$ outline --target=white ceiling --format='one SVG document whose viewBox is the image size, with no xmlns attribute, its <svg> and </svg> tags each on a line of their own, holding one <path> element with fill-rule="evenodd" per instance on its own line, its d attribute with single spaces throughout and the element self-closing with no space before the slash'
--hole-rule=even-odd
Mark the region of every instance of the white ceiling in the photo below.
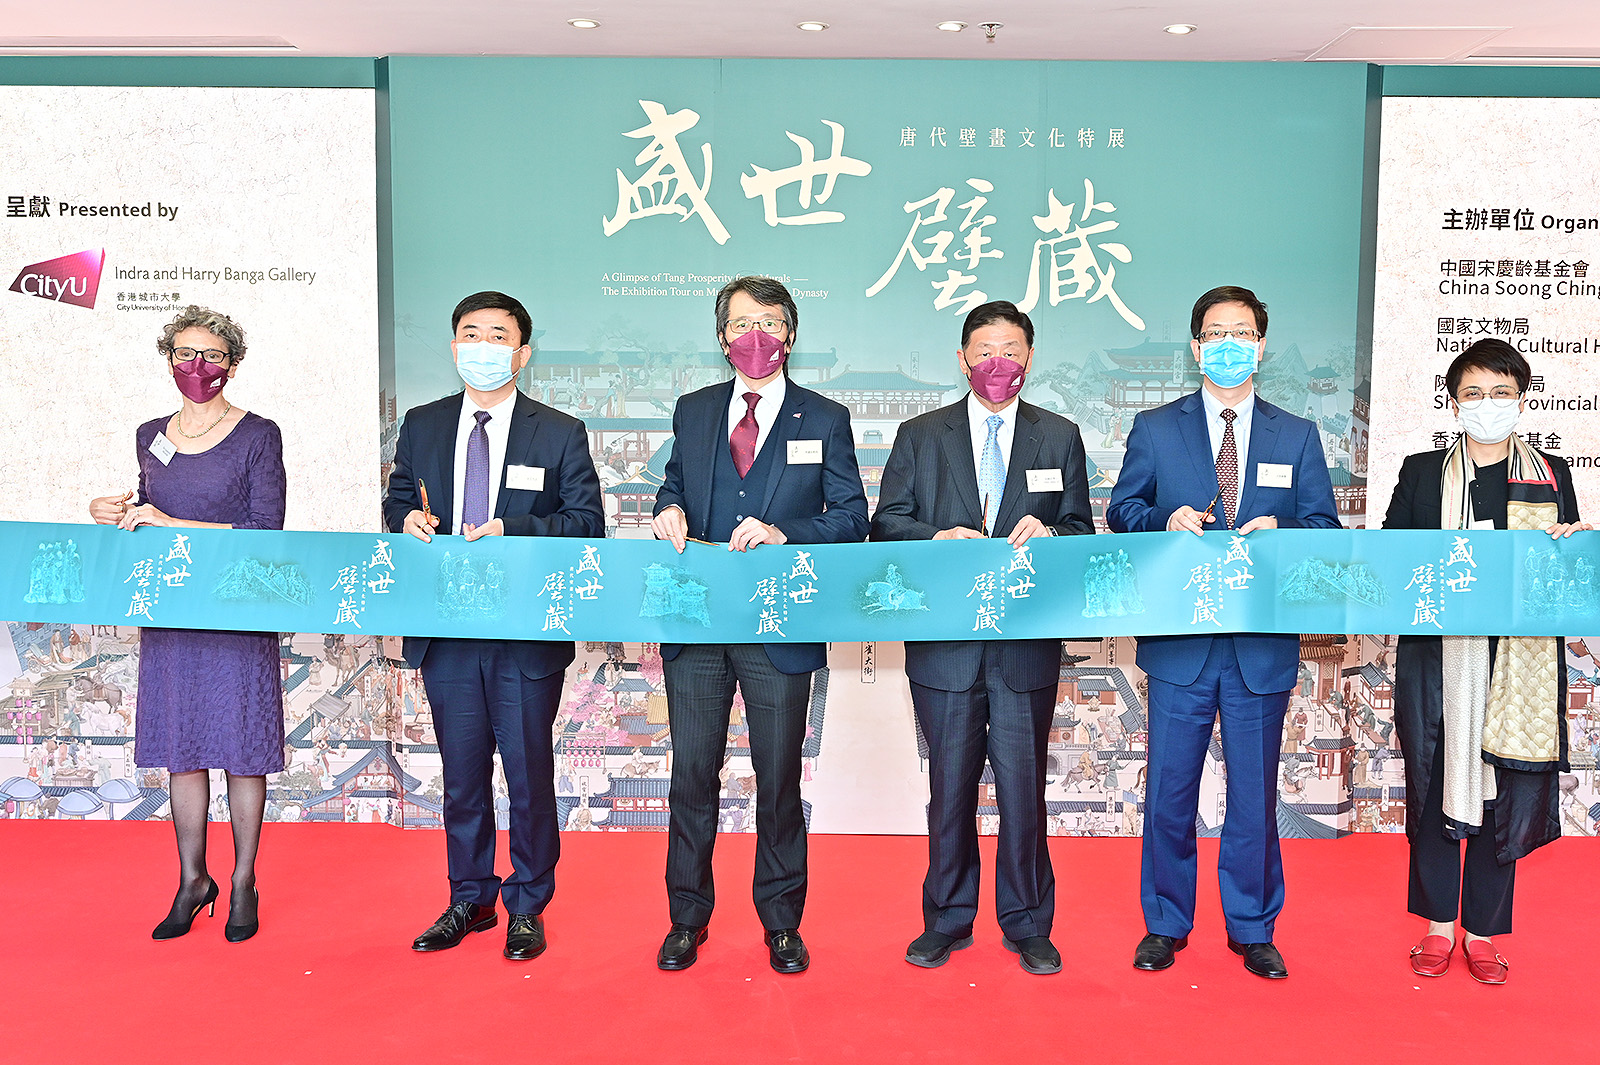
<svg viewBox="0 0 1600 1065">
<path fill-rule="evenodd" d="M 303 55 L 339 56 L 432 55 L 700 56 L 1301 61 L 1331 45 L 1353 27 L 1453 27 L 1447 34 L 1359 34 L 1338 44 L 1338 57 L 1379 61 L 1480 62 L 1486 48 L 1516 56 L 1564 55 L 1567 62 L 1600 62 L 1600 3 L 1595 0 L 1267 0 L 1159 0 L 1149 3 L 1110 3 L 1085 0 L 408 0 L 0 0 L 0 53 L 27 53 L 40 43 L 67 43 L 66 53 L 96 53 L 86 42 L 116 38 L 281 38 Z M 1187 38 L 1164 34 L 1161 27 L 1182 21 L 1199 27 Z M 823 33 L 802 33 L 794 24 L 810 18 L 831 23 Z M 582 16 L 598 18 L 600 29 L 576 31 L 565 20 Z M 965 20 L 970 27 L 960 34 L 937 31 L 936 21 Z M 994 42 L 985 41 L 980 22 L 1004 22 Z M 268 54 L 265 50 L 210 48 L 213 53 Z"/>
</svg>

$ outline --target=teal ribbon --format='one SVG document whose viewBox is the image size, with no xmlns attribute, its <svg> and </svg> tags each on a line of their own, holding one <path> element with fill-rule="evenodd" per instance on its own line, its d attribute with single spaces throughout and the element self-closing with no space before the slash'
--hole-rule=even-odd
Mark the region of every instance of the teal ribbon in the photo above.
<svg viewBox="0 0 1600 1065">
<path fill-rule="evenodd" d="M 1600 631 L 1600 533 L 1581 533 L 1558 541 L 1541 532 L 1289 530 L 1208 534 L 1158 533 L 1039 538 L 1017 551 L 999 539 L 828 545 L 764 545 L 743 553 L 691 542 L 680 556 L 665 542 L 440 536 L 427 544 L 405 535 L 116 527 L 0 522 L 0 553 L 14 561 L 0 581 L 4 615 L 12 620 L 224 630 L 695 643 L 995 639 L 1244 632 L 1374 634 L 1572 635 Z"/>
</svg>

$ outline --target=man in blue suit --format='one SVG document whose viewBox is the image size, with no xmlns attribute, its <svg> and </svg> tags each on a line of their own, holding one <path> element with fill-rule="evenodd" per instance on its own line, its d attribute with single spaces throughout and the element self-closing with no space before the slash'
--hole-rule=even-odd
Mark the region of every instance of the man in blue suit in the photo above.
<svg viewBox="0 0 1600 1065">
<path fill-rule="evenodd" d="M 421 670 L 442 762 L 450 906 L 412 945 L 418 952 L 453 948 L 469 933 L 496 925 L 496 897 L 503 897 L 509 914 L 504 957 L 531 960 L 546 949 L 542 912 L 553 894 L 560 839 L 555 801 L 552 731 L 573 642 L 406 638 L 402 650 L 408 664 Z M 582 422 L 521 394 L 515 378 L 530 358 L 531 318 L 519 301 L 496 291 L 468 296 L 454 309 L 452 350 L 465 390 L 406 412 L 383 505 L 386 527 L 429 541 L 434 533 L 461 533 L 467 542 L 494 535 L 603 537 L 604 519 L 598 481 Z M 512 876 L 503 881 L 494 873 L 495 833 L 493 755 L 498 746 L 508 791 Z"/>
<path fill-rule="evenodd" d="M 687 539 L 715 542 L 741 552 L 764 545 L 858 542 L 868 535 L 867 509 L 846 408 L 787 379 L 785 365 L 796 338 L 798 310 L 783 283 L 764 277 L 738 277 L 722 288 L 715 303 L 717 337 L 737 376 L 679 398 L 673 417 L 674 446 L 656 499 L 652 530 L 681 552 Z M 812 673 L 827 663 L 824 644 L 662 645 L 673 753 L 666 877 L 672 926 L 656 958 L 661 970 L 682 970 L 693 964 L 706 935 L 714 900 L 712 861 L 730 711 L 736 684 L 743 695 L 752 766 L 757 779 L 757 844 L 754 895 L 773 969 L 781 973 L 799 973 L 809 966 L 809 954 L 798 932 L 806 891 L 806 835 L 799 785 Z"/>
<path fill-rule="evenodd" d="M 1148 676 L 1149 752 L 1140 896 L 1147 932 L 1136 949 L 1134 967 L 1151 971 L 1169 968 L 1193 926 L 1196 886 L 1196 821 L 1201 771 L 1219 712 L 1226 773 L 1226 810 L 1218 874 L 1230 947 L 1256 975 L 1279 980 L 1288 974 L 1272 933 L 1284 896 L 1276 816 L 1277 776 L 1283 721 L 1300 662 L 1298 636 L 1255 634 L 1213 636 L 1202 634 L 1141 637 L 1136 662 Z M 1249 289 L 1227 286 L 1210 290 L 1197 301 L 1191 316 L 1191 346 L 1204 378 L 1199 392 L 1136 416 L 1106 518 L 1113 532 L 1232 530 L 1239 535 L 1272 528 L 1336 528 L 1340 526 L 1317 426 L 1256 397 L 1253 386 L 1267 328 L 1267 308 Z"/>
</svg>

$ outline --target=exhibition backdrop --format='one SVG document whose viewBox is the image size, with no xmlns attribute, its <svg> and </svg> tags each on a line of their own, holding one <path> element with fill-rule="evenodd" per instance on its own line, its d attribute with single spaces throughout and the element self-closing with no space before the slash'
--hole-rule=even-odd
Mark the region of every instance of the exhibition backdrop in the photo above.
<svg viewBox="0 0 1600 1065">
<path fill-rule="evenodd" d="M 291 526 L 372 529 L 382 468 L 404 410 L 459 388 L 449 357 L 449 310 L 465 293 L 500 288 L 527 302 L 539 335 L 526 391 L 585 420 L 605 488 L 609 535 L 642 536 L 667 454 L 674 397 L 727 376 L 713 336 L 712 295 L 727 277 L 752 271 L 784 277 L 800 301 L 794 379 L 849 405 L 869 501 L 900 422 L 963 396 L 955 355 L 963 313 L 986 298 L 1024 304 L 1038 323 L 1037 361 L 1024 398 L 1072 417 L 1084 430 L 1097 517 L 1102 517 L 1133 415 L 1198 386 L 1187 344 L 1189 306 L 1207 287 L 1252 286 L 1272 308 L 1261 394 L 1318 423 L 1345 524 L 1366 524 L 1368 456 L 1387 430 L 1437 419 L 1430 387 L 1408 408 L 1396 386 L 1380 423 L 1368 421 L 1375 374 L 1365 347 L 1375 222 L 1379 71 L 1358 65 L 395 59 L 376 63 L 377 180 L 337 170 L 372 163 L 362 133 L 307 163 L 331 111 L 266 125 L 237 103 L 215 105 L 237 120 L 208 139 L 287 171 L 278 192 L 330 186 L 275 222 L 303 228 L 319 251 L 243 256 L 256 227 L 207 220 L 204 254 L 138 253 L 143 262 L 274 262 L 319 275 L 290 307 L 319 343 L 252 334 L 254 365 L 315 349 L 322 377 L 261 378 L 247 401 L 284 424 L 305 418 L 290 464 Z M 273 817 L 438 823 L 438 758 L 418 677 L 395 663 L 395 641 L 344 635 L 287 639 L 284 660 L 291 768 L 272 782 Z M 135 704 L 134 629 L 12 623 L 19 660 L 0 734 L 0 783 L 10 815 L 161 816 L 162 776 L 132 768 L 127 738 Z M 1400 829 L 1405 800 L 1390 711 L 1392 638 L 1308 635 L 1283 750 L 1280 824 L 1289 836 Z M 835 644 L 814 685 L 804 784 L 813 830 L 923 832 L 926 752 L 913 722 L 897 643 Z M 657 648 L 599 640 L 581 645 L 557 728 L 558 792 L 569 828 L 664 828 L 670 741 Z M 1046 793 L 1054 833 L 1135 834 L 1140 830 L 1145 751 L 1144 686 L 1127 637 L 1067 642 Z M 107 351 L 103 393 L 81 416 L 131 463 L 132 426 L 170 406 L 150 342 L 165 313 L 150 312 L 125 337 L 100 324 L 82 339 Z M 303 301 L 336 267 L 326 256 L 363 247 L 338 234 L 375 221 L 380 314 L 344 299 L 331 338 L 325 309 Z M 81 310 L 0 292 L 12 406 L 40 382 L 28 359 L 11 355 L 26 315 Z M 734 709 L 722 827 L 752 830 L 754 792 L 740 707 Z M 114 219 L 98 218 L 57 253 L 17 244 L 33 219 L 4 219 L 0 235 L 5 270 L 102 245 Z M 1569 829 L 1592 832 L 1593 761 L 1575 731 Z M 109 134 L 52 127 L 64 173 L 89 173 Z M 260 285 L 196 290 L 250 324 L 272 320 Z M 1219 756 L 1208 763 L 1201 814 L 1207 832 L 1221 825 L 1225 772 Z M 56 520 L 80 520 L 88 479 L 64 488 Z M 8 152 L 1 192 L 61 196 L 15 176 Z M 383 337 L 381 366 L 346 330 L 376 327 Z M 1588 738 L 1587 681 L 1575 673 L 1574 724 Z M 39 89 L 51 106 L 86 115 L 72 88 Z M 335 450 L 319 437 L 328 419 L 362 437 Z M 40 447 L 13 454 L 29 478 L 46 481 Z M 174 125 L 160 122 L 126 141 L 149 148 Z M 1432 445 L 1395 433 L 1388 456 Z M 996 814 L 986 782 L 979 816 L 990 831 Z M 320 454 L 363 485 L 332 481 Z M 164 187 L 123 197 L 165 204 Z M 1377 262 L 1379 279 L 1414 243 Z M 309 505 L 334 482 L 338 504 Z M 376 208 L 346 201 L 376 187 Z M 365 420 L 376 390 L 380 425 Z"/>
</svg>

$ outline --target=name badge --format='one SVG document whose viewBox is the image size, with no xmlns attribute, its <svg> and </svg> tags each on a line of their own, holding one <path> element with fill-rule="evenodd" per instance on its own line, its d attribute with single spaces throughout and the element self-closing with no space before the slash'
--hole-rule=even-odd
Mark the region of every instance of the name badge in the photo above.
<svg viewBox="0 0 1600 1065">
<path fill-rule="evenodd" d="M 1266 463 L 1258 463 L 1257 470 L 1257 486 L 1268 488 L 1291 488 L 1293 481 L 1293 465 L 1285 464 Z"/>
<path fill-rule="evenodd" d="M 166 436 L 159 431 L 148 448 L 149 452 L 164 466 L 169 464 L 170 460 L 176 452 L 176 448 Z"/>
<path fill-rule="evenodd" d="M 528 466 L 511 464 L 506 467 L 506 488 L 512 490 L 543 491 L 545 486 L 545 475 L 546 471 L 544 467 Z"/>
<path fill-rule="evenodd" d="M 792 440 L 787 442 L 787 460 L 789 464 L 820 464 L 822 460 L 822 440 Z"/>
<path fill-rule="evenodd" d="M 1053 469 L 1026 469 L 1026 478 L 1027 490 L 1032 493 L 1047 492 L 1060 492 L 1064 491 L 1062 472 L 1058 467 Z"/>
</svg>

